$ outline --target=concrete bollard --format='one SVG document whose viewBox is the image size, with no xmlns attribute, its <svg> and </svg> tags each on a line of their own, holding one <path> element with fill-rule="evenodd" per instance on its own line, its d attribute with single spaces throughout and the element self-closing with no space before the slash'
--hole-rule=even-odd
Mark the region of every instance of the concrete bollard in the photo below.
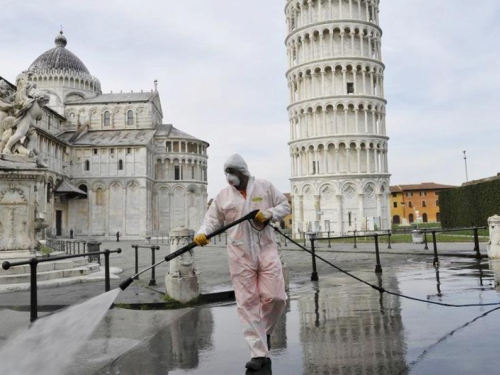
<svg viewBox="0 0 500 375">
<path fill-rule="evenodd" d="M 183 303 L 186 303 L 198 297 L 200 293 L 199 285 L 196 271 L 194 267 L 194 256 L 191 250 L 174 259 L 169 264 L 169 272 L 165 277 L 166 293 L 173 299 Z M 169 237 L 170 247 L 170 252 L 172 253 L 192 242 L 194 234 L 192 230 L 187 229 L 183 227 L 179 227 L 172 230 Z"/>
<path fill-rule="evenodd" d="M 487 247 L 488 259 L 500 259 L 500 216 L 495 215 L 489 218 L 488 217 L 489 237 L 490 239 Z"/>
</svg>

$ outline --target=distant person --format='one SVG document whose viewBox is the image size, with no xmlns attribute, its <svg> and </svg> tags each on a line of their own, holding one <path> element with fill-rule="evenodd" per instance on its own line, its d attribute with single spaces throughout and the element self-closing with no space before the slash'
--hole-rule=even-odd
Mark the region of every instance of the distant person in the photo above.
<svg viewBox="0 0 500 375">
<path fill-rule="evenodd" d="M 246 221 L 228 230 L 228 250 L 230 271 L 237 304 L 237 310 L 243 327 L 244 335 L 251 352 L 251 360 L 245 364 L 247 369 L 256 370 L 269 363 L 270 337 L 285 307 L 287 298 L 281 264 L 272 228 L 266 224 L 270 220 L 279 221 L 289 214 L 290 207 L 285 196 L 268 181 L 252 177 L 244 160 L 240 155 L 235 154 L 228 159 L 224 166 L 224 171 L 229 185 L 221 190 L 207 211 L 202 225 L 193 241 L 199 246 L 206 246 L 209 242 L 206 235 L 212 233 L 223 225 L 228 224 L 244 216 L 254 210 L 260 210 L 252 222 Z"/>
</svg>

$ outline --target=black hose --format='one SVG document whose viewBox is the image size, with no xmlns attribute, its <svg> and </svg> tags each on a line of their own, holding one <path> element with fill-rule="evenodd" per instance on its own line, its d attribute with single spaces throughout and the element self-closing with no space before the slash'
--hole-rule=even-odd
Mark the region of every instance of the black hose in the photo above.
<svg viewBox="0 0 500 375">
<path fill-rule="evenodd" d="M 153 265 L 141 271 L 125 280 L 118 286 L 123 290 L 130 286 L 136 277 L 145 272 L 163 263 L 164 262 L 168 262 L 188 251 L 191 250 L 197 246 L 195 242 L 189 244 L 166 256 L 164 260 L 160 261 Z M 209 239 L 224 232 L 233 227 L 245 221 L 249 220 L 254 219 L 257 214 L 260 210 L 255 210 L 229 224 L 218 229 L 212 233 L 207 235 L 207 239 Z"/>
<path fill-rule="evenodd" d="M 385 293 L 407 299 L 415 301 L 447 307 L 470 307 L 493 306 L 499 306 L 500 302 L 494 303 L 472 304 L 451 304 L 432 301 L 426 300 L 405 295 L 387 290 L 383 288 L 370 283 L 346 271 L 335 265 L 318 255 L 312 252 L 283 233 L 277 227 L 273 226 L 274 230 L 305 251 L 326 263 L 341 272 L 356 280 L 369 286 L 381 293 Z"/>
</svg>

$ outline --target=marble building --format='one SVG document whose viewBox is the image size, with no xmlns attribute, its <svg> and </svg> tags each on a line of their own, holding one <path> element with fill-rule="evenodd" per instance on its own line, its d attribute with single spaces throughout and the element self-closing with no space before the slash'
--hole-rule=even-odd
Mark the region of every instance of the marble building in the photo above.
<svg viewBox="0 0 500 375">
<path fill-rule="evenodd" d="M 163 124 L 163 113 L 156 80 L 154 90 L 137 92 L 102 93 L 99 79 L 91 75 L 81 60 L 66 48 L 67 40 L 62 32 L 55 38 L 55 47 L 43 53 L 20 75 L 36 86 L 36 92 L 43 92 L 50 97 L 42 118 L 36 125 L 39 139 L 38 147 L 42 161 L 47 165 L 43 204 L 39 209 L 45 216 L 50 226 L 45 230 L 46 237 L 67 236 L 72 228 L 74 236 L 115 236 L 118 231 L 122 237 L 135 238 L 168 234 L 171 228 L 182 226 L 196 230 L 201 223 L 206 208 L 207 196 L 207 153 L 208 143 L 183 132 L 169 124 Z"/>
<path fill-rule="evenodd" d="M 290 123 L 291 189 L 293 200 L 293 221 L 295 234 L 306 231 L 334 231 L 335 235 L 357 230 L 389 229 L 390 223 L 389 198 L 388 141 L 385 117 L 386 101 L 384 97 L 384 65 L 382 61 L 381 46 L 382 31 L 379 25 L 379 0 L 287 0 L 285 8 L 288 34 L 285 41 L 287 52 L 288 70 L 286 74 L 290 94 L 288 110 Z"/>
</svg>

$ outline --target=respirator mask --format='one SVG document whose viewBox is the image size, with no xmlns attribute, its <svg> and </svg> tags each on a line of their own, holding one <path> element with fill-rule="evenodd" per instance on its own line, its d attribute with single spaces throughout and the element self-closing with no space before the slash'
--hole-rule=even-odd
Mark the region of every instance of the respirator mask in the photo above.
<svg viewBox="0 0 500 375">
<path fill-rule="evenodd" d="M 226 173 L 226 178 L 228 183 L 233 186 L 239 186 L 241 181 L 240 180 L 236 175 L 230 173 Z"/>
</svg>

